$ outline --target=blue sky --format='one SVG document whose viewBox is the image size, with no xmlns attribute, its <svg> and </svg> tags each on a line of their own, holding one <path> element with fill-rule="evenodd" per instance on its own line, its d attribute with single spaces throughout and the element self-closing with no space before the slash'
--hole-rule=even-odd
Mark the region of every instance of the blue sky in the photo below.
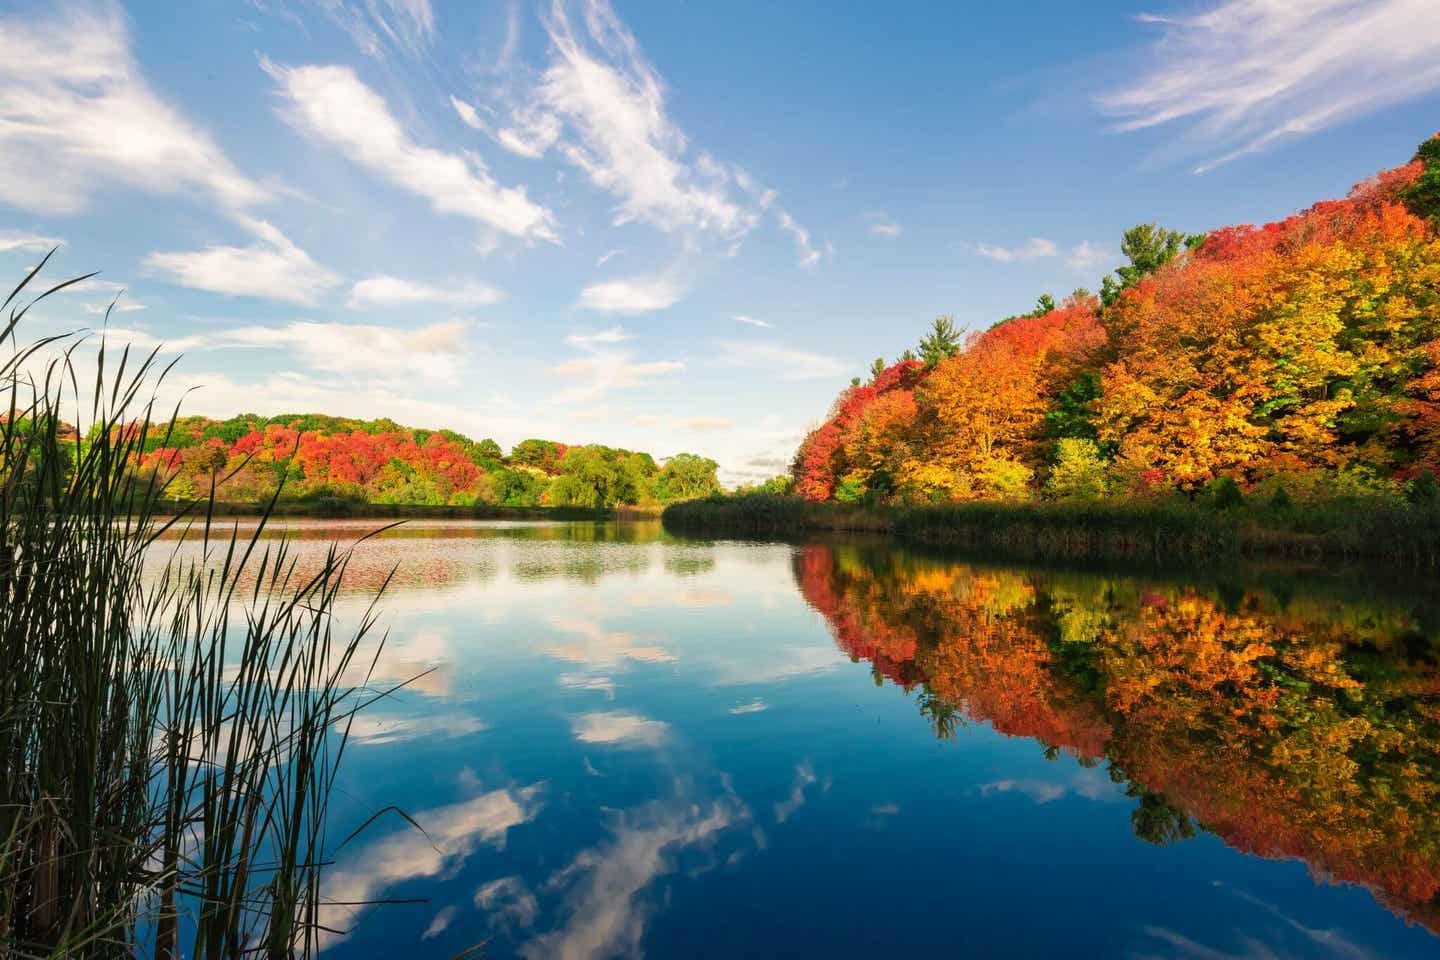
<svg viewBox="0 0 1440 960">
<path fill-rule="evenodd" d="M 1181 3 L 883 4 L 844 9 L 822 2 L 631 3 L 410 0 L 205 0 L 193 3 L 0 3 L 0 264 L 17 278 L 53 242 L 63 242 L 52 276 L 102 270 L 102 277 L 37 314 L 31 334 L 101 326 L 103 305 L 122 287 L 111 336 L 185 354 L 167 389 L 196 414 L 319 411 L 455 429 L 509 444 L 530 436 L 715 456 L 731 482 L 777 473 L 841 386 L 879 354 L 892 359 L 943 312 L 974 328 L 1030 307 L 1038 293 L 1097 287 L 1127 225 L 1154 220 L 1189 231 L 1279 217 L 1407 158 L 1440 123 L 1440 6 L 1430 0 L 1215 0 Z"/>
</svg>

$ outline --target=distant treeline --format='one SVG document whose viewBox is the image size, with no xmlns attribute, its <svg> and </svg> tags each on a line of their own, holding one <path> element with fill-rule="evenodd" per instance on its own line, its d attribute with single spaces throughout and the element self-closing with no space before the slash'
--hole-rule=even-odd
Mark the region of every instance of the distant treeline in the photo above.
<svg viewBox="0 0 1440 960">
<path fill-rule="evenodd" d="M 181 417 L 172 424 L 131 424 L 122 429 L 145 432 L 131 467 L 142 475 L 157 475 L 166 485 L 166 498 L 178 500 L 214 496 L 217 501 L 242 504 L 269 500 L 280 486 L 282 501 L 473 507 L 540 507 L 604 509 L 620 505 L 657 505 L 718 492 L 716 461 L 684 452 L 659 462 L 650 454 L 596 445 L 572 446 L 551 440 L 527 439 L 515 445 L 507 455 L 493 439 L 475 440 L 453 431 L 408 428 L 388 419 L 359 420 L 312 413 L 263 417 L 248 414 L 220 421 L 198 416 Z M 81 446 L 94 438 L 68 437 Z"/>
<path fill-rule="evenodd" d="M 939 318 L 918 347 L 891 364 L 877 359 L 867 379 L 856 378 L 839 396 L 826 420 L 802 441 L 788 481 L 805 500 L 899 504 L 1035 500 L 1149 500 L 1177 495 L 1259 498 L 1279 504 L 1361 500 L 1392 504 L 1433 500 L 1440 466 L 1440 141 L 1426 140 L 1410 163 L 1361 183 L 1343 200 L 1325 201 L 1280 222 L 1187 235 L 1149 223 L 1126 231 L 1120 249 L 1129 262 L 1104 279 L 1098 296 L 1081 288 L 1059 303 L 1043 295 L 1033 310 L 963 338 L 950 318 Z"/>
</svg>

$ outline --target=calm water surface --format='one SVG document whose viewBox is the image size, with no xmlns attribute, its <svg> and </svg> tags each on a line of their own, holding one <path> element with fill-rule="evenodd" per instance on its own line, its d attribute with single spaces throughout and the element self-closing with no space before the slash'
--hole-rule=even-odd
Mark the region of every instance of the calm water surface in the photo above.
<svg viewBox="0 0 1440 960">
<path fill-rule="evenodd" d="M 333 901 L 424 901 L 332 910 L 329 958 L 448 956 L 487 940 L 486 957 L 701 957 L 947 955 L 1023 957 L 1434 957 L 1440 952 L 1440 606 L 1426 593 L 1339 576 L 1320 582 L 1293 574 L 1147 576 L 982 564 L 877 545 L 711 543 L 676 540 L 654 524 L 413 523 L 360 546 L 343 612 L 357 616 L 392 565 L 400 571 L 383 604 L 392 635 L 378 672 L 391 681 L 429 673 L 358 722 L 333 813 L 332 835 L 343 836 L 381 806 L 398 803 L 427 830 L 429 841 L 396 817 L 378 822 L 341 852 L 325 891 Z M 309 555 L 375 527 L 368 521 L 279 527 Z"/>
</svg>

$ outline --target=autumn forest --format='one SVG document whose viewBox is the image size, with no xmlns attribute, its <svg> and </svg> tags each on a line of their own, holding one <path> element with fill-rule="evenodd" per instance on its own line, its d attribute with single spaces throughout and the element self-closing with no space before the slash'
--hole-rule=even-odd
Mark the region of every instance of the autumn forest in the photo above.
<svg viewBox="0 0 1440 960">
<path fill-rule="evenodd" d="M 1323 201 L 1280 222 L 1226 227 L 1191 236 L 1150 223 L 1128 230 L 1121 247 L 1129 262 L 1103 280 L 1098 294 L 1080 288 L 1060 301 L 1043 295 L 1034 310 L 963 336 L 946 316 L 896 362 L 876 361 L 867 381 L 858 378 L 839 395 L 827 419 L 802 441 L 789 480 L 769 485 L 809 500 L 924 503 L 980 500 L 1148 498 L 1171 494 L 1231 497 L 1256 494 L 1286 503 L 1353 497 L 1397 501 L 1433 498 L 1440 461 L 1440 136 L 1424 142 L 1410 162 L 1358 184 L 1344 200 Z"/>
</svg>

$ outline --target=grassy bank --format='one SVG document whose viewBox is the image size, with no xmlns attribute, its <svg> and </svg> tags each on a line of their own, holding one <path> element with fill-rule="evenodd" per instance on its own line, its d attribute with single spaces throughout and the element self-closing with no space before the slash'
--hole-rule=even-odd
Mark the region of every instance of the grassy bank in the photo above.
<svg viewBox="0 0 1440 960">
<path fill-rule="evenodd" d="M 679 533 L 751 536 L 778 536 L 817 532 L 859 532 L 888 534 L 911 541 L 949 545 L 1017 557 L 1202 559 L 1223 556 L 1265 556 L 1311 559 L 1377 560 L 1411 566 L 1440 566 L 1440 508 L 1357 500 L 1282 506 L 1241 504 L 1224 509 L 1182 499 L 1139 502 L 981 502 L 939 505 L 867 507 L 764 495 L 711 498 L 672 505 L 662 514 L 666 527 Z"/>
</svg>

